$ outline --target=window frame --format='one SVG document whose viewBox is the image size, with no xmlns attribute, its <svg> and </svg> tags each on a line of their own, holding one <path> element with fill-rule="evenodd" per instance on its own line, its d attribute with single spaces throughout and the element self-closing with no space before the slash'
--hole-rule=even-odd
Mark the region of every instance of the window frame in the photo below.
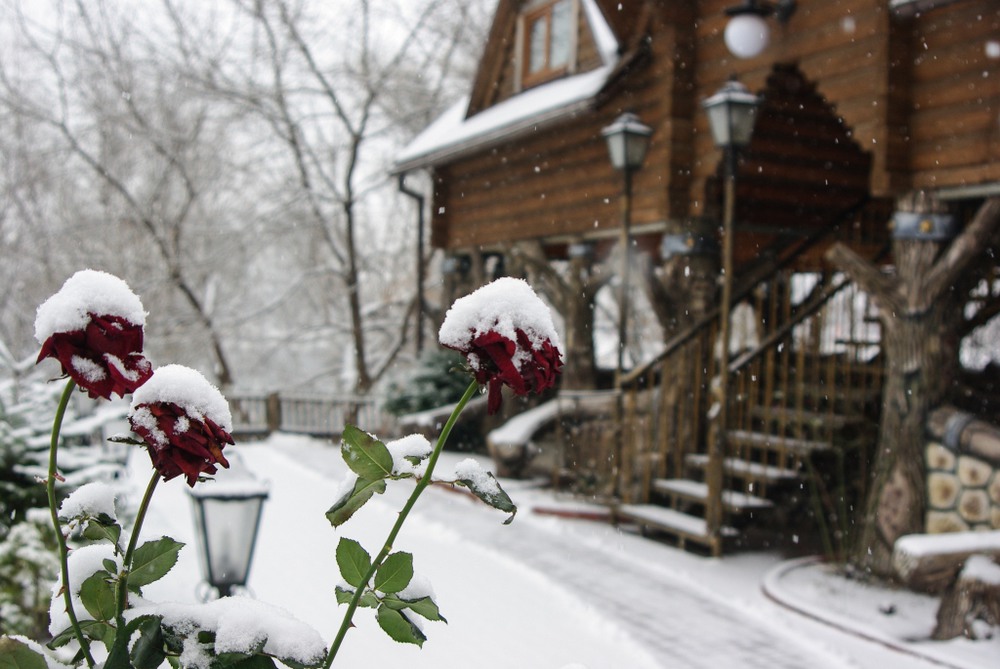
<svg viewBox="0 0 1000 669">
<path fill-rule="evenodd" d="M 558 78 L 574 70 L 578 35 L 578 0 L 546 0 L 542 2 L 532 3 L 522 11 L 519 22 L 519 41 L 517 69 L 520 83 L 519 89 L 523 90 Z M 569 15 L 568 55 L 565 62 L 555 66 L 551 64 L 553 25 L 556 5 L 567 3 Z M 544 63 L 536 71 L 531 71 L 532 42 L 531 37 L 533 27 L 541 21 L 544 22 L 545 37 L 544 50 Z"/>
</svg>

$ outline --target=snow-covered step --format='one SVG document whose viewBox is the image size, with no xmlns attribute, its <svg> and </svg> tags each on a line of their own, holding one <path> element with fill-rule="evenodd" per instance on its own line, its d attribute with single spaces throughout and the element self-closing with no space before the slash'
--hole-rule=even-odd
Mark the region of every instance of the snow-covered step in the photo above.
<svg viewBox="0 0 1000 669">
<path fill-rule="evenodd" d="M 682 545 L 685 540 L 711 547 L 716 543 L 716 539 L 709 535 L 706 520 L 685 513 L 654 504 L 632 504 L 619 506 L 616 511 L 619 518 L 631 521 L 643 528 L 648 528 L 674 535 L 681 541 Z M 723 537 L 737 536 L 738 531 L 731 527 L 723 527 L 720 532 Z"/>
<path fill-rule="evenodd" d="M 764 481 L 771 484 L 792 481 L 800 478 L 800 474 L 796 470 L 750 462 L 733 458 L 726 458 L 723 462 L 724 470 L 730 475 L 738 478 L 755 481 Z M 685 457 L 685 462 L 690 466 L 703 469 L 707 467 L 709 458 L 706 454 L 692 454 Z"/>
<path fill-rule="evenodd" d="M 695 502 L 701 504 L 705 504 L 708 498 L 708 487 L 706 483 L 687 479 L 658 479 L 653 482 L 653 489 L 662 494 Z M 723 503 L 726 508 L 732 512 L 741 513 L 745 511 L 758 510 L 773 508 L 773 502 L 768 499 L 731 490 L 725 490 L 722 495 Z"/>
<path fill-rule="evenodd" d="M 786 437 L 764 432 L 756 432 L 741 430 L 732 430 L 727 433 L 727 438 L 730 444 L 736 446 L 747 446 L 752 448 L 767 449 L 777 451 L 782 449 L 797 455 L 805 455 L 817 451 L 829 450 L 832 446 L 829 442 L 821 440 L 814 440 Z"/>
</svg>

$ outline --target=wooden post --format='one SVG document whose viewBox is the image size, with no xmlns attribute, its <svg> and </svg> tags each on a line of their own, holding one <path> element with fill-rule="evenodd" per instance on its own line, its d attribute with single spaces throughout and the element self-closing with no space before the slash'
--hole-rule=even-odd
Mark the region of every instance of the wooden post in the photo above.
<svg viewBox="0 0 1000 669">
<path fill-rule="evenodd" d="M 265 417 L 266 427 L 269 434 L 280 430 L 282 425 L 282 412 L 280 395 L 277 393 L 272 393 L 267 396 L 266 400 Z"/>
</svg>

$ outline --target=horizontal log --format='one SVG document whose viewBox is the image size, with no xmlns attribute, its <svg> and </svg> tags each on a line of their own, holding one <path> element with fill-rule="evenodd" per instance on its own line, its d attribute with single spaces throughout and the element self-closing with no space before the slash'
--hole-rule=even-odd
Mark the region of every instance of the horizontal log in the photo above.
<svg viewBox="0 0 1000 669">
<path fill-rule="evenodd" d="M 928 418 L 927 425 L 928 432 L 950 450 L 978 458 L 1000 467 L 1000 428 L 950 406 L 946 406 L 931 412 Z"/>
<path fill-rule="evenodd" d="M 935 594 L 942 592 L 952 584 L 967 559 L 973 555 L 985 555 L 995 558 L 1000 557 L 1000 530 L 983 532 L 960 532 L 936 534 L 915 534 L 905 536 L 896 541 L 893 552 L 893 568 L 903 582 L 914 589 Z"/>
</svg>

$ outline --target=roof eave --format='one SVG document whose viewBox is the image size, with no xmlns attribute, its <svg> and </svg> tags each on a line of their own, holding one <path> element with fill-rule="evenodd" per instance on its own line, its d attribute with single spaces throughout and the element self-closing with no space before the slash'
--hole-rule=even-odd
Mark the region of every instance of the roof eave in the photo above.
<svg viewBox="0 0 1000 669">
<path fill-rule="evenodd" d="M 594 97 L 576 101 L 560 108 L 549 110 L 528 118 L 520 119 L 502 127 L 498 127 L 464 142 L 456 143 L 398 163 L 393 166 L 390 174 L 397 175 L 417 169 L 432 168 L 458 160 L 462 158 L 482 152 L 507 142 L 513 141 L 530 133 L 548 127 L 593 108 Z"/>
</svg>

